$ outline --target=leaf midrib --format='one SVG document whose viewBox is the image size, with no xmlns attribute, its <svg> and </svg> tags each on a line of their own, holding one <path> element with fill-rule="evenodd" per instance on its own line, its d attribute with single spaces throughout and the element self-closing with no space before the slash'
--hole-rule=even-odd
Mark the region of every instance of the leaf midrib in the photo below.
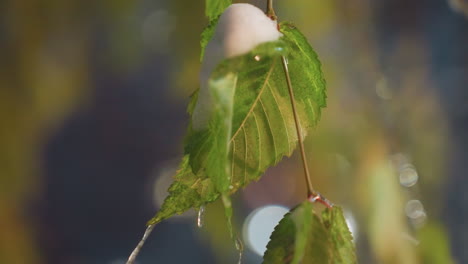
<svg viewBox="0 0 468 264">
<path fill-rule="evenodd" d="M 236 131 L 229 142 L 230 145 L 243 127 L 250 116 L 254 110 L 254 109 L 259 101 L 264 90 L 267 85 L 269 79 L 271 74 L 272 73 L 276 62 L 277 62 L 277 58 L 275 58 L 275 59 L 271 65 L 271 66 L 263 84 L 256 98 L 248 112 Z"/>
</svg>

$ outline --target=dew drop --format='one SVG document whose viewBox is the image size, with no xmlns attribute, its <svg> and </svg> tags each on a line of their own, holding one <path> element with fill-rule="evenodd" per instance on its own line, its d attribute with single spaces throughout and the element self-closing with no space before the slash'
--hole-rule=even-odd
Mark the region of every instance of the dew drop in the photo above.
<svg viewBox="0 0 468 264">
<path fill-rule="evenodd" d="M 249 214 L 245 221 L 243 225 L 243 237 L 246 244 L 253 252 L 262 257 L 267 248 L 267 245 L 270 239 L 270 237 L 276 226 L 286 213 L 288 213 L 289 209 L 283 206 L 279 205 L 266 205 L 265 207 L 258 208 Z"/>
<path fill-rule="evenodd" d="M 205 205 L 204 205 L 200 206 L 200 207 L 198 211 L 197 224 L 197 225 L 199 228 L 203 227 L 204 222 L 205 210 Z"/>
</svg>

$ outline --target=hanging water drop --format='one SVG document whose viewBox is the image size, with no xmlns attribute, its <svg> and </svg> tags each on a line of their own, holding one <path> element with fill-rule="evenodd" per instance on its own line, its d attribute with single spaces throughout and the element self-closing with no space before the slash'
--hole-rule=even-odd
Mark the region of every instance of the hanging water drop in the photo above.
<svg viewBox="0 0 468 264">
<path fill-rule="evenodd" d="M 238 264 L 241 264 L 242 262 L 242 260 L 244 248 L 243 244 L 239 237 L 237 237 L 235 242 L 235 246 L 239 253 L 239 257 Z"/>
<path fill-rule="evenodd" d="M 197 224 L 197 225 L 199 228 L 203 227 L 204 221 L 205 209 L 205 205 L 204 205 L 200 206 L 200 207 L 198 211 Z"/>
</svg>

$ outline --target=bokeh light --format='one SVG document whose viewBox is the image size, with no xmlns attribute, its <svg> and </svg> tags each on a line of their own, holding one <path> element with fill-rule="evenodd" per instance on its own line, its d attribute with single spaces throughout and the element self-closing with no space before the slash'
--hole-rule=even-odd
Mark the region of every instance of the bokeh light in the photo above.
<svg viewBox="0 0 468 264">
<path fill-rule="evenodd" d="M 248 247 L 252 251 L 261 256 L 264 254 L 267 245 L 270 237 L 275 227 L 286 213 L 290 210 L 284 206 L 278 205 L 268 205 L 257 209 L 250 213 L 246 219 L 243 225 L 243 235 L 245 243 Z"/>
<path fill-rule="evenodd" d="M 400 169 L 399 176 L 400 180 L 400 184 L 405 187 L 411 187 L 415 185 L 417 183 L 418 179 L 418 174 L 416 170 L 413 165 L 408 164 L 408 165 Z"/>
<path fill-rule="evenodd" d="M 405 212 L 407 216 L 415 227 L 420 227 L 424 224 L 427 217 L 424 207 L 421 201 L 419 200 L 411 200 L 406 203 L 405 210 Z"/>
</svg>

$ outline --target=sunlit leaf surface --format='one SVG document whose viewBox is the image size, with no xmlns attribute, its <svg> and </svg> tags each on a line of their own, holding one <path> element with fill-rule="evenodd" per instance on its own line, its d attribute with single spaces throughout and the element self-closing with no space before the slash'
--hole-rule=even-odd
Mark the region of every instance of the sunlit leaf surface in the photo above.
<svg viewBox="0 0 468 264">
<path fill-rule="evenodd" d="M 260 177 L 267 168 L 276 164 L 285 156 L 291 155 L 297 145 L 297 137 L 283 68 L 281 62 L 281 55 L 288 58 L 291 79 L 296 98 L 303 135 L 319 121 L 321 109 L 325 104 L 325 84 L 320 67 L 320 62 L 305 38 L 294 26 L 288 23 L 281 23 L 281 32 L 285 35 L 279 41 L 262 44 L 247 54 L 226 60 L 220 63 L 211 76 L 209 84 L 212 108 L 209 125 L 205 129 L 195 130 L 190 127 L 186 142 L 185 156 L 174 182 L 169 190 L 169 196 L 156 216 L 149 223 L 154 224 L 173 215 L 215 200 L 223 193 L 232 193 Z M 192 98 L 189 108 L 190 114 L 198 101 L 197 92 Z"/>
</svg>

